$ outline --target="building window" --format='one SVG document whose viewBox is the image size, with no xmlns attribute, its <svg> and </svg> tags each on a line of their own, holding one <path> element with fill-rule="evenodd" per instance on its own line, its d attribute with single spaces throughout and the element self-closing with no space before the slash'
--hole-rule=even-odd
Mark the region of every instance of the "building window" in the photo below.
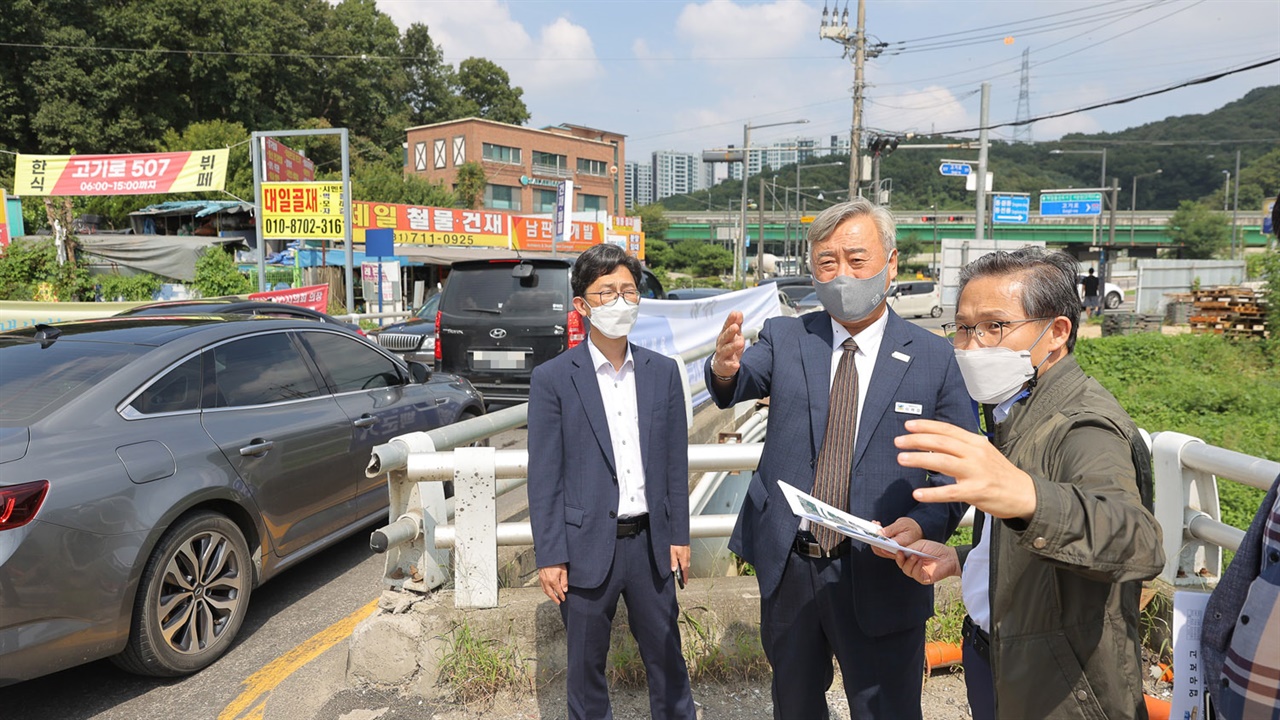
<svg viewBox="0 0 1280 720">
<path fill-rule="evenodd" d="M 567 160 L 567 156 L 534 150 L 532 154 L 532 172 L 536 174 L 548 175 L 558 177 L 569 177 L 570 173 Z"/>
<path fill-rule="evenodd" d="M 577 169 L 579 173 L 598 176 L 605 176 L 607 173 L 607 162 L 600 160 L 596 160 L 584 158 L 577 158 Z"/>
<path fill-rule="evenodd" d="M 520 211 L 521 207 L 521 190 L 517 187 L 490 184 L 485 186 L 484 201 L 485 207 L 490 209 Z"/>
<path fill-rule="evenodd" d="M 606 196 L 592 195 L 579 193 L 575 195 L 576 212 L 603 212 L 606 208 Z"/>
<path fill-rule="evenodd" d="M 533 200 L 533 212 L 538 213 L 554 213 L 557 199 L 557 192 L 554 190 L 538 189 L 534 189 Z"/>
<path fill-rule="evenodd" d="M 503 163 L 518 165 L 522 164 L 522 150 L 519 148 L 504 146 L 488 143 L 482 143 L 483 159 Z"/>
</svg>

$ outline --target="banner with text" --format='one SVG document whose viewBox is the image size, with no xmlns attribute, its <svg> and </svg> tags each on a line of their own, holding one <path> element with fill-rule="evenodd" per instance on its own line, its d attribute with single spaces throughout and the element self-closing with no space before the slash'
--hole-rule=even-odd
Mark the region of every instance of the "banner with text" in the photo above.
<svg viewBox="0 0 1280 720">
<path fill-rule="evenodd" d="M 363 243 L 365 229 L 394 229 L 394 243 L 401 244 L 440 245 L 510 248 L 510 216 L 498 212 L 429 207 L 388 203 L 357 201 L 353 207 L 353 242 Z"/>
<path fill-rule="evenodd" d="M 10 241 L 9 225 L 8 220 L 8 206 L 6 194 L 4 190 L 0 188 L 0 248 L 7 247 Z"/>
<path fill-rule="evenodd" d="M 513 244 L 516 249 L 531 251 L 550 251 L 555 237 L 554 221 L 550 218 L 514 217 L 512 221 L 513 225 Z M 604 242 L 605 236 L 603 223 L 594 223 L 573 221 L 569 240 L 560 242 L 556 248 L 558 252 L 580 253 L 593 246 Z"/>
<path fill-rule="evenodd" d="M 273 302 L 298 306 L 322 312 L 326 312 L 328 308 L 329 284 L 318 285 L 262 292 L 252 293 L 247 297 L 251 300 Z"/>
<path fill-rule="evenodd" d="M 265 239 L 343 239 L 345 231 L 343 213 L 342 182 L 319 182 L 315 183 L 262 183 L 261 214 L 262 234 Z"/>
<path fill-rule="evenodd" d="M 14 194 L 19 195 L 60 196 L 146 194 L 181 192 L 215 191 L 224 189 L 229 150 L 223 149 L 180 152 L 109 155 L 17 155 Z"/>
<path fill-rule="evenodd" d="M 313 181 L 315 176 L 314 167 L 314 162 L 297 151 L 270 137 L 263 137 L 263 152 L 265 168 L 265 181 L 272 182 L 306 182 Z"/>
</svg>

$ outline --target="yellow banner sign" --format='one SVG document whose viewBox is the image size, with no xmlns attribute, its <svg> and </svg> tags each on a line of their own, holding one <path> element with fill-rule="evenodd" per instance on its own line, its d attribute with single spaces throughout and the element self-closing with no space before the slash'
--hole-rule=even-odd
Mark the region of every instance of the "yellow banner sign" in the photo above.
<svg viewBox="0 0 1280 720">
<path fill-rule="evenodd" d="M 342 183 L 334 182 L 305 182 L 301 183 L 262 183 L 261 213 L 262 233 L 264 238 L 275 239 L 339 239 L 344 237 L 345 227 L 343 212 Z"/>
</svg>

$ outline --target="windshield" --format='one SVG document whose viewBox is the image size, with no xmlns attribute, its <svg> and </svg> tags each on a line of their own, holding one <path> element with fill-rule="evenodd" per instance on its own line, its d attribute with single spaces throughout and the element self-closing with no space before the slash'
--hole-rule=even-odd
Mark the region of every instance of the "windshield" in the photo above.
<svg viewBox="0 0 1280 720">
<path fill-rule="evenodd" d="M 41 342 L 24 339 L 2 338 L 0 342 L 0 409 L 0 425 L 11 426 L 30 425 L 68 403 L 152 348 L 109 343 L 56 341 L 43 348 Z"/>
<path fill-rule="evenodd" d="M 544 316 L 554 313 L 566 314 L 570 297 L 569 274 L 565 267 L 536 267 L 529 277 L 513 277 L 513 263 L 496 263 L 465 268 L 455 267 L 449 278 L 449 284 L 442 296 L 440 309 L 446 314 L 476 317 L 489 316 Z"/>
</svg>

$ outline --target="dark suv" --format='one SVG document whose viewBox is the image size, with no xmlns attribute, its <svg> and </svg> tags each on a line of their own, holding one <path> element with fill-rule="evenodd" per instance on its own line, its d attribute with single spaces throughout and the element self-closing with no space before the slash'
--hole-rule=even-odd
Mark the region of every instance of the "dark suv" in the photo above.
<svg viewBox="0 0 1280 720">
<path fill-rule="evenodd" d="M 586 325 L 573 307 L 571 284 L 572 259 L 537 258 L 455 262 L 442 292 L 436 322 L 435 358 L 439 369 L 466 376 L 488 401 L 519 402 L 527 400 L 532 369 L 586 339 Z M 645 270 L 640 289 L 643 297 L 665 298 L 660 284 L 649 270 Z"/>
</svg>

